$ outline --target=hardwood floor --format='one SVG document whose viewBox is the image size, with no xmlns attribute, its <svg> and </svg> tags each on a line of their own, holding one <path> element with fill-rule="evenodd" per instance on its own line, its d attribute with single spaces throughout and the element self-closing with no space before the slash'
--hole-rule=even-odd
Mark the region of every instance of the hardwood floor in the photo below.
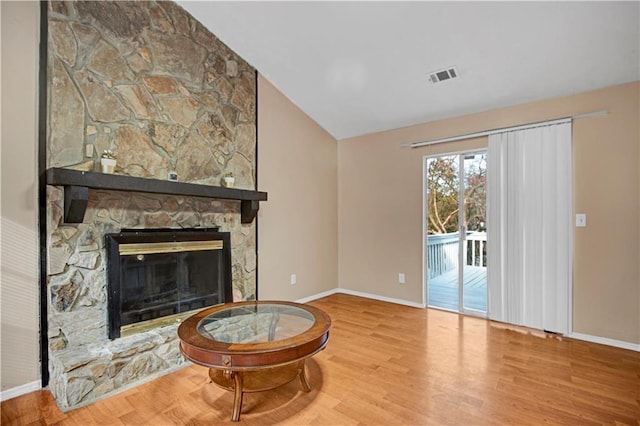
<svg viewBox="0 0 640 426">
<path fill-rule="evenodd" d="M 327 312 L 334 320 L 328 347 L 308 362 L 309 379 L 313 388 L 311 393 L 302 393 L 296 381 L 276 390 L 245 395 L 240 424 L 342 425 L 441 424 L 466 425 L 504 424 L 533 425 L 546 424 L 640 424 L 640 353 L 586 342 L 547 336 L 530 330 L 513 328 L 476 318 L 435 310 L 413 308 L 340 294 L 310 302 Z M 91 405 L 62 414 L 47 391 L 34 392 L 2 403 L 2 425 L 89 425 L 93 424 L 204 425 L 229 423 L 234 395 L 210 383 L 205 367 L 190 366 L 179 371 Z"/>
</svg>

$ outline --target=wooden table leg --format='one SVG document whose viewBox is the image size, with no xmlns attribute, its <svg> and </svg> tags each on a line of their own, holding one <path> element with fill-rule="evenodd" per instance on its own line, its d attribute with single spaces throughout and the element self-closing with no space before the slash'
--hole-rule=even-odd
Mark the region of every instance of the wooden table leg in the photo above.
<svg viewBox="0 0 640 426">
<path fill-rule="evenodd" d="M 232 416 L 231 420 L 235 422 L 239 421 L 241 409 L 243 398 L 243 373 L 239 371 L 235 371 L 231 373 L 234 380 L 234 404 L 233 409 Z"/>
<path fill-rule="evenodd" d="M 311 392 L 311 387 L 307 379 L 306 374 L 306 368 L 305 366 L 306 360 L 302 360 L 302 366 L 299 374 L 299 378 L 303 391 L 307 392 Z"/>
</svg>

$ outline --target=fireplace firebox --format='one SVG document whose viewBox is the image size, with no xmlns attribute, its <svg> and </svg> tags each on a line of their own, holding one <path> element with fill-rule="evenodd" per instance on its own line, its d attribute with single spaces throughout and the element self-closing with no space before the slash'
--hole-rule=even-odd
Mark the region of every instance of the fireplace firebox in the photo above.
<svg viewBox="0 0 640 426">
<path fill-rule="evenodd" d="M 133 229 L 106 235 L 109 339 L 114 339 L 129 333 L 161 325 L 163 320 L 178 320 L 183 315 L 195 310 L 231 301 L 232 293 L 230 232 L 219 232 L 218 228 L 196 228 L 192 229 Z"/>
</svg>

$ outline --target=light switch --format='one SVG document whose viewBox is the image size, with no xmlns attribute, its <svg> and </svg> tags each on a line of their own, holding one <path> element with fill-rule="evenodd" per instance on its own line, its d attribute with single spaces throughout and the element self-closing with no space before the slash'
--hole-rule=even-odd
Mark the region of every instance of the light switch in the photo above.
<svg viewBox="0 0 640 426">
<path fill-rule="evenodd" d="M 586 227 L 587 225 L 587 223 L 586 214 L 576 214 L 576 218 L 575 225 L 577 227 Z"/>
</svg>

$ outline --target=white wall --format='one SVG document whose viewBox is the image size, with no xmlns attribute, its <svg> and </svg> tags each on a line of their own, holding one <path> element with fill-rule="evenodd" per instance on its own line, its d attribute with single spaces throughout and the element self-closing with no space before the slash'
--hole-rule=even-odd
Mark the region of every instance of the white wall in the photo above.
<svg viewBox="0 0 640 426">
<path fill-rule="evenodd" d="M 1 109 L 2 127 L 1 131 L 0 202 L 1 221 L 0 226 L 0 297 L 1 315 L 0 381 L 2 391 L 24 385 L 31 384 L 39 379 L 39 311 L 37 207 L 37 83 L 39 27 L 39 2 L 2 2 L 0 4 L 2 61 L 1 72 L 2 96 Z"/>
<path fill-rule="evenodd" d="M 258 88 L 258 190 L 268 191 L 268 201 L 260 203 L 258 234 L 259 263 L 258 268 L 258 299 L 297 300 L 338 288 L 337 267 L 338 258 L 337 239 L 337 141 L 305 114 L 264 78 L 259 76 Z M 297 285 L 290 285 L 290 274 L 297 274 Z"/>
</svg>

